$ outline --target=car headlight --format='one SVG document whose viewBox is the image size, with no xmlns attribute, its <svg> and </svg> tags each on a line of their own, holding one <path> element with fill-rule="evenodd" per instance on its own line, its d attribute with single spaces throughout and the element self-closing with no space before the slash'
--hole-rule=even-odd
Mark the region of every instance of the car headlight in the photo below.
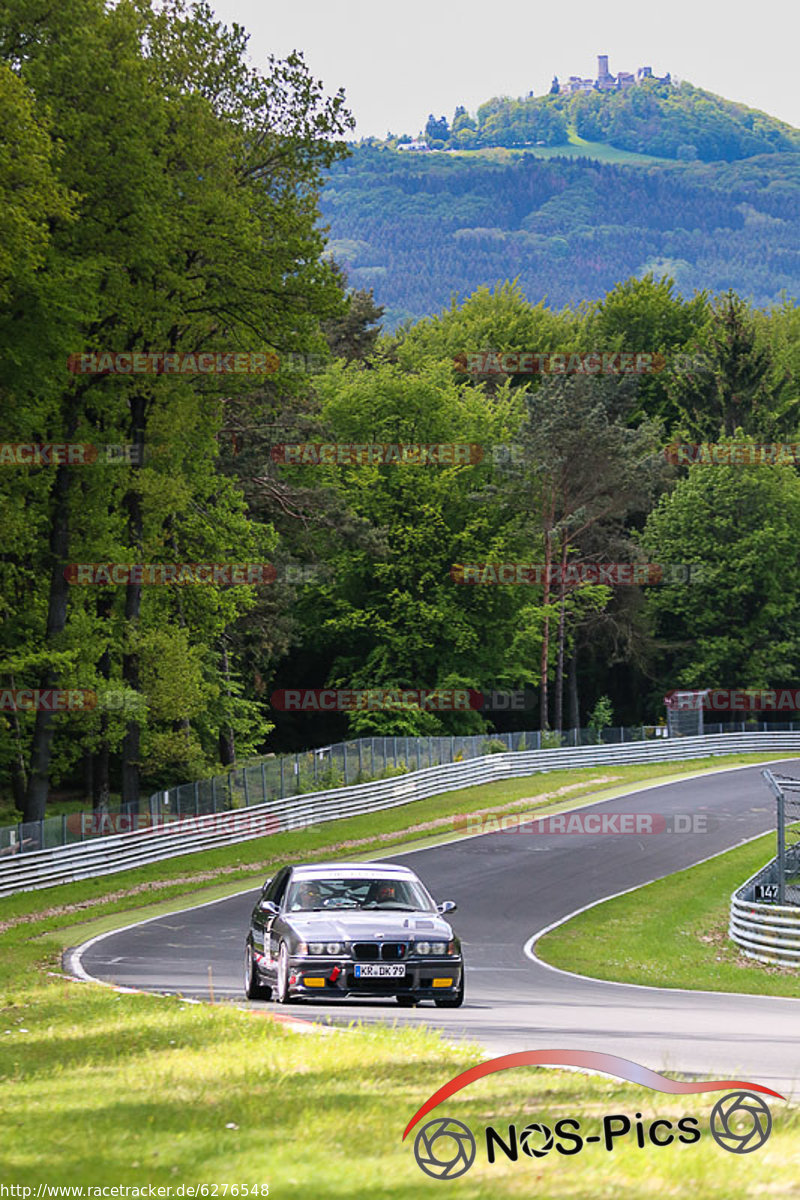
<svg viewBox="0 0 800 1200">
<path fill-rule="evenodd" d="M 308 953 L 312 955 L 321 955 L 325 954 L 332 955 L 338 955 L 344 953 L 344 947 L 342 942 L 331 942 L 327 943 L 317 942 L 308 943 Z"/>
<path fill-rule="evenodd" d="M 457 955 L 456 943 L 454 938 L 448 942 L 440 941 L 433 942 L 423 941 L 417 942 L 414 947 L 414 951 L 420 955 L 452 956 Z"/>
</svg>

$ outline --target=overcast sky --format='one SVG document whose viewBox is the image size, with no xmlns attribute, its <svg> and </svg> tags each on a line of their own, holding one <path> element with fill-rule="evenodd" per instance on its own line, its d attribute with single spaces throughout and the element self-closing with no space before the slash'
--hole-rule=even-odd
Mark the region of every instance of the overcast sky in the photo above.
<svg viewBox="0 0 800 1200">
<path fill-rule="evenodd" d="M 800 126 L 800 90 L 797 67 L 800 5 L 789 0 L 734 0 L 712 4 L 707 0 L 678 0 L 656 5 L 630 0 L 567 0 L 565 4 L 500 0 L 406 0 L 398 5 L 344 0 L 210 0 L 220 20 L 240 23 L 251 33 L 250 53 L 254 63 L 262 63 L 270 52 L 282 57 L 293 49 L 303 50 L 308 66 L 330 94 L 343 86 L 358 124 L 355 136 L 419 133 L 430 112 L 451 118 L 457 103 L 474 113 L 479 104 L 495 95 L 520 96 L 547 92 L 554 73 L 562 80 L 572 74 L 595 78 L 597 54 L 608 53 L 612 73 L 649 64 L 657 75 L 672 75 Z"/>
</svg>

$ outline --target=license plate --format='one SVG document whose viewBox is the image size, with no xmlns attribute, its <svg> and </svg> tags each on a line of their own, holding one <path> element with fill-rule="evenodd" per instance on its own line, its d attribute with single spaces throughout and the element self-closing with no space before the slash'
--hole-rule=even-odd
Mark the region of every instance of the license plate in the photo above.
<svg viewBox="0 0 800 1200">
<path fill-rule="evenodd" d="M 405 964 L 356 964 L 354 973 L 356 978 L 397 978 L 404 977 L 406 973 L 406 969 Z"/>
</svg>

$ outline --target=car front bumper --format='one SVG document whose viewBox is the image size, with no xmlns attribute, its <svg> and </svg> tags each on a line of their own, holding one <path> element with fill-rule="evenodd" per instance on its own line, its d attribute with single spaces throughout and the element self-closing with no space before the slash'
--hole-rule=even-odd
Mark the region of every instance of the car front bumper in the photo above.
<svg viewBox="0 0 800 1200">
<path fill-rule="evenodd" d="M 355 961 L 348 959 L 324 959 L 291 958 L 289 966 L 289 987 L 292 995 L 340 997 L 347 995 L 378 996 L 413 995 L 418 997 L 433 999 L 450 996 L 460 987 L 463 971 L 463 960 L 455 955 L 444 958 L 417 959 L 404 962 L 405 972 L 404 976 L 359 978 L 355 976 Z"/>
</svg>

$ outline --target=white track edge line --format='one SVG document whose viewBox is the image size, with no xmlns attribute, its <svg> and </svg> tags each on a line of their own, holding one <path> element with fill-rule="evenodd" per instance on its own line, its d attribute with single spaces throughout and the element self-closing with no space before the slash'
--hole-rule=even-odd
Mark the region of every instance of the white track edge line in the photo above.
<svg viewBox="0 0 800 1200">
<path fill-rule="evenodd" d="M 606 986 L 678 994 L 689 997 L 705 995 L 750 998 L 757 1000 L 776 1000 L 800 1003 L 800 998 L 728 991 L 676 988 L 637 984 L 589 976 L 559 968 L 539 957 L 535 952 L 534 946 L 542 937 L 581 914 L 600 905 L 691 869 L 757 840 L 774 831 L 770 829 L 745 839 L 733 846 L 710 855 L 678 871 L 655 877 L 640 884 L 601 898 L 581 907 L 534 933 L 524 944 L 523 951 L 530 961 L 548 970 L 563 976 Z"/>
<path fill-rule="evenodd" d="M 76 947 L 65 952 L 62 958 L 70 960 L 70 970 L 74 967 L 74 974 L 88 982 L 107 983 L 88 973 L 83 966 L 82 959 L 83 953 L 99 942 L 117 933 L 124 932 L 138 925 L 144 925 L 150 922 L 163 919 L 167 916 L 192 911 L 228 900 L 255 890 L 255 888 L 249 887 L 215 899 L 194 904 L 165 913 L 134 921 L 99 934 Z M 751 768 L 762 764 L 740 764 L 734 767 L 721 767 L 706 771 L 701 771 L 649 785 L 644 788 L 634 788 L 619 795 L 596 800 L 585 804 L 578 804 L 572 809 L 563 809 L 563 815 L 601 804 L 606 804 L 625 797 L 675 783 L 685 782 L 697 778 L 703 778 L 709 775 Z M 490 835 L 496 831 L 491 831 L 457 835 L 438 842 L 430 843 L 423 847 L 413 848 L 408 850 L 389 848 L 383 857 L 389 858 L 409 854 L 419 853 L 473 838 Z M 533 820 L 544 820 L 549 819 L 546 814 Z M 510 778 L 525 778 L 524 775 Z M 550 930 L 541 930 L 542 934 Z M 569 915 L 575 916 L 577 912 Z"/>
<path fill-rule="evenodd" d="M 67 969 L 85 981 L 98 983 L 104 986 L 114 986 L 105 981 L 93 976 L 85 970 L 82 960 L 82 955 L 90 948 L 106 938 L 118 933 L 126 931 L 138 925 L 144 925 L 171 915 L 192 911 L 228 900 L 256 890 L 252 886 L 228 895 L 179 909 L 172 912 L 142 919 L 107 931 L 94 937 L 74 948 L 66 951 L 62 958 Z M 696 778 L 704 778 L 710 775 L 747 769 L 768 764 L 756 763 L 740 764 L 734 767 L 721 767 L 710 770 L 696 772 L 673 779 L 669 779 L 643 788 L 633 788 L 628 792 L 609 798 L 601 799 L 585 804 L 578 804 L 575 809 L 564 810 L 564 814 L 606 803 L 610 803 L 618 799 L 622 799 L 628 796 L 655 789 L 655 788 L 689 781 Z M 460 841 L 482 836 L 487 836 L 496 831 L 490 831 L 486 833 L 468 834 L 408 851 L 396 850 L 386 855 L 386 857 L 393 857 L 402 854 L 422 853 L 426 850 L 434 849 Z M 525 943 L 525 953 L 528 954 L 528 946 L 532 946 L 537 939 L 552 928 L 576 915 L 585 909 L 579 909 L 548 928 L 540 931 Z M 540 963 L 549 969 L 568 975 L 573 973 L 562 971 L 544 962 L 533 955 L 532 960 Z M 613 899 L 615 896 L 608 896 L 585 907 L 589 908 L 607 899 Z M 754 840 L 765 835 L 761 833 L 746 841 Z M 614 984 L 618 986 L 647 986 L 641 985 Z M 786 761 L 786 759 L 771 759 L 770 762 L 777 761 Z M 524 778 L 526 776 L 513 776 L 509 779 Z M 682 990 L 680 989 L 663 989 L 655 988 L 654 990 Z M 591 979 L 591 977 L 575 976 L 579 978 Z M 724 995 L 729 995 L 733 993 L 718 993 Z M 548 818 L 543 815 L 539 820 Z M 632 891 L 637 889 L 632 888 L 625 891 Z M 797 758 L 794 754 L 790 759 Z M 157 995 L 162 993 L 147 993 Z M 646 886 L 645 883 L 637 886 Z M 725 853 L 728 851 L 722 851 L 718 853 Z M 734 846 L 728 849 L 738 848 Z M 712 858 L 718 856 L 712 854 Z M 676 760 L 666 760 L 670 762 Z M 618 895 L 626 894 L 623 892 Z"/>
</svg>

